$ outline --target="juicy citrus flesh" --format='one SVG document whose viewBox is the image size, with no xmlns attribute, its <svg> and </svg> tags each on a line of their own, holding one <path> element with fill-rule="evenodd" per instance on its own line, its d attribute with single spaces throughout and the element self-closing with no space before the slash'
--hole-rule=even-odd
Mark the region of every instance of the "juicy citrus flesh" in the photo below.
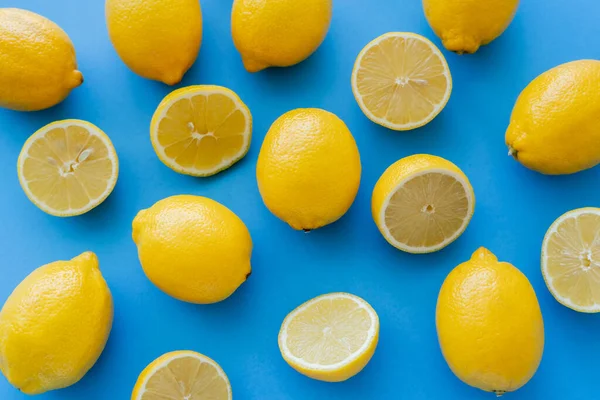
<svg viewBox="0 0 600 400">
<path fill-rule="evenodd" d="M 356 60 L 352 76 L 352 88 L 359 105 L 366 116 L 374 122 L 394 130 L 407 130 L 417 128 L 429 122 L 444 108 L 451 94 L 452 82 L 449 68 L 444 57 L 437 47 L 427 39 L 421 36 L 409 33 L 388 33 L 374 40 L 363 49 Z"/>
<path fill-rule="evenodd" d="M 83 214 L 100 204 L 112 191 L 116 183 L 118 174 L 118 159 L 114 148 L 108 136 L 97 127 L 87 122 L 78 120 L 66 120 L 47 125 L 39 130 L 26 141 L 18 160 L 18 172 L 21 185 L 30 200 L 45 212 L 58 216 L 71 216 Z"/>
<path fill-rule="evenodd" d="M 251 138 L 252 119 L 249 110 L 236 94 L 226 88 L 203 86 L 195 86 L 178 90 L 169 95 L 158 108 L 152 122 L 151 137 L 154 148 L 163 163 L 178 172 L 195 176 L 210 176 L 227 168 L 244 156 L 248 150 Z"/>
<path fill-rule="evenodd" d="M 232 399 L 231 387 L 227 377 L 221 367 L 213 360 L 198 353 L 187 351 L 170 353 L 158 359 L 156 365 L 151 365 L 149 370 L 143 372 L 136 386 L 132 400 L 163 400 L 167 399 L 196 400 L 228 400 Z"/>
<path fill-rule="evenodd" d="M 558 218 L 549 229 L 544 239 L 542 250 L 542 272 L 547 285 L 554 297 L 562 304 L 577 311 L 595 313 L 600 311 L 600 208 L 585 208 L 571 211 Z"/>
<path fill-rule="evenodd" d="M 433 251 L 444 246 L 455 239 L 465 228 L 472 213 L 472 201 L 467 184 L 459 177 L 446 171 L 428 171 L 414 176 L 401 183 L 393 193 L 383 211 L 383 222 L 388 234 L 399 247 L 414 252 L 422 252 Z"/>
</svg>

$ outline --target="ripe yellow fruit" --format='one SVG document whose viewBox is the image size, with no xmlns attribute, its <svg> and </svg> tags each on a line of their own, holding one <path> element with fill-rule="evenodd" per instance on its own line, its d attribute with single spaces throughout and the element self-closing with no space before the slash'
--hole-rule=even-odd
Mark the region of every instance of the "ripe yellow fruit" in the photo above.
<svg viewBox="0 0 600 400">
<path fill-rule="evenodd" d="M 158 288 L 171 296 L 183 301 L 201 304 L 215 303 L 227 299 L 247 278 L 251 272 L 250 260 L 252 249 L 252 241 L 247 228 L 237 215 L 216 201 L 204 197 L 188 195 L 178 195 L 161 200 L 148 209 L 139 212 L 133 222 L 133 239 L 137 246 L 140 261 L 146 275 Z"/>
<path fill-rule="evenodd" d="M 521 93 L 514 106 L 505 139 L 509 149 L 509 154 L 526 167 L 544 174 L 554 175 L 575 173 L 592 167 L 600 163 L 600 118 L 600 89 L 600 60 L 579 60 L 560 65 L 545 72 L 532 81 Z"/>
<path fill-rule="evenodd" d="M 14 8 L 0 8 L 0 53 L 2 60 L 0 64 L 0 107 L 22 111 L 35 111 L 49 108 L 63 101 L 72 90 L 83 83 L 83 75 L 78 71 L 74 47 L 68 35 L 55 23 L 33 12 Z"/>
<path fill-rule="evenodd" d="M 439 293 L 436 312 L 436 324 L 440 347 L 447 363 L 456 376 L 468 385 L 500 395 L 506 392 L 515 391 L 527 383 L 535 373 L 541 361 L 544 345 L 544 329 L 542 316 L 535 292 L 525 275 L 512 265 L 505 262 L 499 262 L 494 254 L 482 247 L 473 254 L 470 260 L 457 266 L 446 278 Z"/>
<path fill-rule="evenodd" d="M 361 168 L 359 152 L 354 138 L 342 120 L 332 113 L 319 109 L 297 109 L 286 113 L 276 120 L 268 131 L 261 148 L 257 164 L 257 180 L 260 193 L 267 208 L 276 216 L 298 230 L 312 230 L 334 222 L 345 214 L 355 199 L 360 184 Z"/>
<path fill-rule="evenodd" d="M 38 268 L 21 282 L 7 300 L 0 312 L 0 370 L 11 384 L 23 392 L 32 395 L 70 386 L 79 381 L 96 362 L 104 348 L 112 326 L 113 316 L 113 305 L 111 293 L 99 269 L 96 254 L 86 252 L 68 261 L 57 261 Z"/>
<path fill-rule="evenodd" d="M 279 345 L 282 356 L 288 364 L 299 372 L 311 378 L 329 382 L 338 382 L 346 380 L 357 374 L 365 367 L 372 357 L 378 344 L 379 332 L 379 319 L 377 313 L 363 298 L 347 293 L 330 293 L 312 299 L 293 310 L 285 319 L 279 332 Z"/>
<path fill-rule="evenodd" d="M 192 400 L 208 399 L 215 400 L 232 400 L 232 391 L 228 378 L 220 365 L 208 357 L 194 351 L 174 351 L 163 355 L 155 360 L 146 367 L 139 376 L 132 393 L 131 400 L 187 399 Z"/>
<path fill-rule="evenodd" d="M 455 165 L 449 161 L 440 157 L 424 154 L 417 154 L 402 159 L 391 165 L 382 175 L 374 187 L 372 198 L 372 216 L 381 233 L 390 244 L 401 250 L 412 253 L 428 253 L 442 249 L 458 238 L 468 226 L 474 212 L 475 200 L 473 189 L 466 175 Z"/>
<path fill-rule="evenodd" d="M 272 66 L 279 67 L 285 67 L 297 64 L 304 60 L 317 50 L 325 38 L 329 29 L 332 15 L 332 0 L 234 0 L 231 19 L 232 33 L 235 46 L 240 53 L 245 67 L 250 72 L 256 72 Z"/>
<path fill-rule="evenodd" d="M 423 0 L 423 6 L 426 18 L 434 31 L 441 39 L 446 49 L 459 53 L 475 53 L 480 46 L 488 44 L 502 34 L 511 23 L 516 13 L 520 0 Z"/>
<path fill-rule="evenodd" d="M 160 0 L 106 0 L 105 8 L 107 25 L 110 38 L 119 56 L 130 69 L 140 76 L 172 85 L 179 83 L 188 69 L 192 66 L 196 59 L 202 42 L 202 15 L 199 0 L 171 0 L 167 2 Z"/>
</svg>

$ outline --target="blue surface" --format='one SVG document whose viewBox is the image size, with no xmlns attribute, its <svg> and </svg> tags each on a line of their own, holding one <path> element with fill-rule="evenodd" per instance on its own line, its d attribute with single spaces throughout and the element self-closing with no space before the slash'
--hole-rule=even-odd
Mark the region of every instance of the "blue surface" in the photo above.
<svg viewBox="0 0 600 400">
<path fill-rule="evenodd" d="M 389 399 L 489 399 L 493 396 L 468 387 L 453 376 L 438 349 L 434 319 L 436 296 L 446 274 L 482 244 L 521 269 L 530 279 L 538 295 L 546 326 L 546 347 L 541 367 L 529 384 L 506 399 L 584 399 L 597 398 L 600 316 L 578 314 L 558 304 L 547 291 L 539 270 L 539 252 L 544 233 L 556 216 L 576 207 L 600 205 L 599 169 L 562 177 L 546 177 L 527 170 L 506 155 L 504 133 L 514 101 L 526 84 L 541 72 L 561 63 L 582 58 L 600 58 L 600 51 L 594 40 L 600 36 L 598 0 L 578 0 L 576 7 L 563 0 L 524 0 L 513 23 L 503 36 L 474 55 L 458 56 L 444 51 L 453 74 L 454 90 L 446 109 L 430 124 L 413 132 L 398 133 L 372 124 L 361 112 L 352 95 L 349 78 L 356 55 L 368 41 L 387 31 L 415 31 L 441 44 L 427 25 L 419 0 L 337 0 L 329 36 L 314 56 L 296 67 L 249 74 L 243 68 L 229 33 L 230 0 L 202 0 L 205 36 L 199 58 L 181 85 L 205 83 L 225 85 L 236 91 L 253 111 L 255 136 L 248 156 L 229 170 L 206 180 L 176 174 L 161 164 L 151 147 L 148 128 L 156 104 L 173 88 L 135 76 L 118 58 L 107 37 L 102 0 L 0 0 L 0 7 L 24 7 L 51 18 L 67 31 L 74 43 L 85 82 L 63 104 L 44 112 L 22 113 L 0 110 L 0 168 L 3 183 L 0 198 L 0 302 L 4 301 L 19 282 L 36 267 L 55 260 L 71 258 L 88 249 L 97 253 L 115 301 L 115 321 L 105 353 L 83 380 L 70 388 L 42 395 L 38 399 L 127 399 L 140 371 L 156 357 L 170 350 L 193 349 L 218 360 L 229 376 L 236 400 Z M 131 237 L 131 222 L 137 211 L 165 197 L 183 193 L 205 195 L 223 203 L 244 219 L 254 239 L 253 276 L 227 301 L 211 306 L 195 306 L 172 299 L 155 288 L 143 275 Z M 270 124 L 282 113 L 298 107 L 320 107 L 336 113 L 346 122 L 358 142 L 363 165 L 362 184 L 354 206 L 340 222 L 308 234 L 296 232 L 270 214 L 261 202 L 255 179 L 255 164 L 262 139 Z M 403 156 L 424 152 L 443 156 L 457 163 L 471 179 L 477 198 L 475 216 L 462 238 L 444 250 L 424 257 L 395 251 L 379 234 L 369 215 L 372 186 L 387 166 Z M 15 165 L 21 146 L 29 135 L 48 122 L 76 117 L 94 122 L 110 135 L 120 157 L 120 176 L 115 191 L 103 205 L 82 217 L 62 219 L 46 215 L 27 200 L 19 185 Z M 381 318 L 380 344 L 372 361 L 360 375 L 342 384 L 330 384 L 311 380 L 293 371 L 278 354 L 277 333 L 286 313 L 313 296 L 333 291 L 351 291 L 370 302 Z M 0 377 L 0 400 L 26 399 Z"/>
</svg>

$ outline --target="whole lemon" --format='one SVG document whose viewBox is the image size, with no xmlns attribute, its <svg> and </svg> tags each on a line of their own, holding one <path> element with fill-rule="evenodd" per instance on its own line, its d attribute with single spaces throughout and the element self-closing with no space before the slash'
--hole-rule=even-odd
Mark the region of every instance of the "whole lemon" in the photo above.
<svg viewBox="0 0 600 400">
<path fill-rule="evenodd" d="M 57 261 L 38 268 L 22 281 L 9 297 L 0 312 L 0 370 L 12 385 L 28 395 L 38 394 L 72 385 L 79 381 L 95 363 L 104 349 L 112 326 L 113 316 L 113 305 L 111 293 L 98 267 L 98 259 L 94 253 L 86 252 L 68 261 Z"/>
<path fill-rule="evenodd" d="M 600 163 L 600 90 L 600 60 L 580 60 L 567 63 L 546 71 L 531 82 L 519 96 L 513 109 L 505 139 L 509 149 L 509 154 L 526 167 L 544 174 L 569 174 L 590 168 Z"/>
<path fill-rule="evenodd" d="M 230 210 L 216 201 L 204 197 L 189 195 L 178 195 L 161 200 L 148 209 L 140 211 L 133 221 L 133 240 L 137 244 L 139 258 L 144 271 L 150 281 L 167 294 L 180 300 L 193 303 L 204 304 L 219 302 L 227 298 L 247 279 L 251 272 L 252 241 L 248 230 L 242 220 Z"/>
<path fill-rule="evenodd" d="M 304 60 L 317 50 L 325 38 L 329 29 L 332 15 L 332 0 L 234 0 L 232 10 L 231 21 L 233 41 L 242 58 L 245 68 L 250 72 L 256 72 L 272 66 L 285 67 L 297 64 Z"/>
<path fill-rule="evenodd" d="M 202 42 L 202 15 L 199 0 L 106 0 L 105 8 L 107 25 L 110 38 L 119 56 L 130 69 L 140 76 L 172 85 L 179 83 L 184 75 L 196 60 Z"/>
<path fill-rule="evenodd" d="M 501 35 L 513 20 L 519 4 L 519 0 L 423 0 L 423 6 L 426 18 L 437 36 L 441 38 L 446 49 L 459 53 L 475 53 L 481 45 L 488 44 Z"/>
<path fill-rule="evenodd" d="M 14 8 L 0 8 L 0 81 L 0 107 L 22 111 L 35 111 L 49 108 L 63 101 L 73 89 L 82 84 L 84 76 L 78 71 L 74 47 L 68 35 L 55 23 L 33 12 Z"/>
<path fill-rule="evenodd" d="M 531 379 L 540 364 L 544 346 L 544 328 L 541 312 L 534 290 L 525 275 L 512 265 L 505 262 L 499 262 L 494 254 L 482 247 L 473 254 L 470 260 L 458 266 L 448 275 L 441 288 L 437 302 L 436 319 L 437 330 L 440 347 L 448 365 L 457 377 L 469 385 L 499 395 L 519 389 Z"/>
<path fill-rule="evenodd" d="M 259 154 L 257 165 L 257 180 L 260 193 L 265 204 L 271 212 L 297 230 L 312 230 L 334 222 L 343 216 L 351 206 L 355 198 L 360 184 L 361 168 L 359 152 L 353 136 L 342 120 L 332 113 L 319 109 L 297 109 L 286 113 L 275 121 L 266 135 Z"/>
</svg>

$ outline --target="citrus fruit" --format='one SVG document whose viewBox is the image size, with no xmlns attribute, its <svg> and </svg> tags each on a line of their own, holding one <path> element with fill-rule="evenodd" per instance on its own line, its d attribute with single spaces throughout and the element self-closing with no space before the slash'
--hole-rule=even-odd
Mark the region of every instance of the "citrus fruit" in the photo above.
<svg viewBox="0 0 600 400">
<path fill-rule="evenodd" d="M 163 355 L 155 360 L 145 368 L 138 378 L 130 400 L 160 400 L 164 399 L 207 400 L 232 400 L 232 390 L 228 379 L 222 368 L 213 360 L 206 356 L 192 351 L 175 351 Z"/>
<path fill-rule="evenodd" d="M 229 167 L 244 157 L 249 148 L 252 134 L 252 117 L 248 108 L 234 92 L 224 87 L 207 85 L 186 87 L 174 91 L 164 98 L 155 112 L 151 124 L 151 138 L 152 144 L 160 160 L 174 171 L 184 174 L 203 177 L 213 175 Z"/>
<path fill-rule="evenodd" d="M 365 46 L 356 59 L 351 79 L 354 96 L 364 114 L 372 121 L 387 128 L 400 131 L 418 128 L 428 123 L 440 113 L 448 101 L 452 90 L 452 80 L 448 65 L 443 55 L 431 41 L 417 34 L 402 32 L 391 32 L 378 37 Z"/>
<path fill-rule="evenodd" d="M 574 310 L 589 313 L 595 313 L 600 312 L 600 276 L 597 271 L 600 266 L 600 208 L 590 208 L 575 209 L 562 215 L 552 224 L 545 235 L 542 247 L 541 259 L 542 273 L 548 288 L 557 301 Z"/>
<path fill-rule="evenodd" d="M 226 299 L 247 279 L 251 272 L 250 260 L 252 251 L 252 241 L 248 230 L 242 221 L 230 210 L 216 201 L 204 197 L 188 195 L 178 195 L 161 200 L 148 209 L 139 212 L 133 222 L 133 239 L 137 246 L 140 262 L 147 277 L 160 289 L 171 296 L 184 301 L 201 304 L 214 303 Z"/>
<path fill-rule="evenodd" d="M 38 268 L 23 280 L 7 299 L 0 312 L 0 370 L 12 385 L 28 395 L 38 394 L 72 385 L 79 381 L 95 363 L 104 349 L 112 326 L 113 316 L 113 305 L 111 293 L 99 269 L 96 254 L 86 252 L 68 261 L 57 261 Z"/>
<path fill-rule="evenodd" d="M 439 250 L 450 244 L 461 235 L 469 223 L 474 212 L 475 200 L 473 189 L 467 177 L 456 165 L 440 157 L 423 154 L 417 154 L 402 159 L 391 165 L 378 180 L 374 189 L 372 199 L 372 216 L 381 233 L 390 244 L 401 250 L 412 253 L 427 253 Z"/>
<path fill-rule="evenodd" d="M 199 0 L 171 0 L 167 2 L 159 0 L 106 0 L 105 7 L 106 21 L 110 38 L 118 54 L 124 63 L 135 73 L 145 78 L 160 81 L 170 86 L 179 83 L 184 75 L 196 60 L 202 42 L 202 14 Z"/>
<path fill-rule="evenodd" d="M 359 373 L 367 364 L 375 352 L 379 335 L 379 319 L 374 309 L 364 299 L 348 293 L 332 293 L 317 297 L 303 304 L 291 312 L 284 320 L 279 335 L 279 345 L 282 356 L 288 364 L 299 372 L 314 379 L 331 382 L 344 381 Z"/>
<path fill-rule="evenodd" d="M 446 49 L 459 53 L 475 53 L 480 46 L 488 44 L 502 34 L 513 20 L 519 4 L 519 0 L 423 0 L 423 6 L 426 18 L 437 36 L 441 38 Z"/>
<path fill-rule="evenodd" d="M 332 0 L 305 0 L 301 1 L 293 0 L 234 0 L 232 9 L 231 20 L 232 35 L 235 46 L 240 53 L 245 67 L 250 72 L 256 72 L 272 66 L 279 67 L 287 67 L 298 63 L 309 57 L 318 48 L 325 38 L 330 25 L 332 14 Z"/>
<path fill-rule="evenodd" d="M 277 119 L 270 128 L 265 138 L 260 151 L 257 164 L 257 180 L 260 193 L 265 204 L 272 213 L 295 229 L 300 230 L 312 230 L 334 222 L 343 216 L 354 201 L 360 184 L 361 168 L 360 158 L 356 142 L 344 122 L 335 115 L 324 110 L 311 108 L 312 109 L 297 109 L 286 113 Z"/>
<path fill-rule="evenodd" d="M 472 256 L 470 260 L 457 266 L 446 278 L 439 293 L 436 312 L 436 323 L 439 342 L 444 358 L 455 375 L 468 385 L 499 395 L 519 389 L 533 377 L 541 361 L 544 345 L 544 328 L 542 316 L 535 292 L 526 276 L 508 262 L 499 262 L 495 255 L 485 248 L 479 248 Z"/>
<path fill-rule="evenodd" d="M 23 111 L 34 111 L 49 108 L 64 100 L 72 90 L 83 83 L 83 75 L 78 71 L 74 47 L 69 37 L 58 25 L 44 17 L 29 11 L 15 8 L 0 8 L 0 54 L 2 58 L 0 65 L 0 107 Z"/>
<path fill-rule="evenodd" d="M 96 126 L 88 122 L 80 120 L 63 120 L 46 125 L 34 133 L 25 143 L 19 156 L 17 166 L 20 183 L 28 198 L 39 208 L 49 214 L 62 217 L 79 215 L 89 211 L 104 201 L 113 190 L 117 180 L 119 165 L 115 150 L 108 136 Z"/>
<path fill-rule="evenodd" d="M 600 60 L 580 60 L 564 64 L 545 72 L 532 81 L 521 93 L 514 106 L 506 134 L 506 143 L 509 148 L 509 154 L 526 167 L 544 174 L 569 174 L 590 168 L 600 163 L 600 148 L 597 144 L 600 140 L 600 90 Z"/>
</svg>

